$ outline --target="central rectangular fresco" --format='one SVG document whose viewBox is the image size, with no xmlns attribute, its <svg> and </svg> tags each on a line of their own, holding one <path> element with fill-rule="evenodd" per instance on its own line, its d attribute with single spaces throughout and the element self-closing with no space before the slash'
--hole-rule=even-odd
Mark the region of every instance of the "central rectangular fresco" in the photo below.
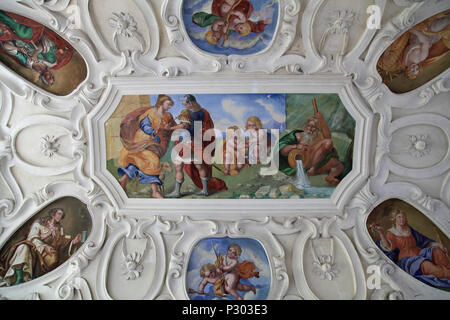
<svg viewBox="0 0 450 320">
<path fill-rule="evenodd" d="M 282 199 L 330 198 L 336 187 L 352 168 L 355 121 L 345 108 L 337 94 L 183 94 L 125 95 L 106 124 L 107 168 L 124 190 L 129 198 Z"/>
</svg>

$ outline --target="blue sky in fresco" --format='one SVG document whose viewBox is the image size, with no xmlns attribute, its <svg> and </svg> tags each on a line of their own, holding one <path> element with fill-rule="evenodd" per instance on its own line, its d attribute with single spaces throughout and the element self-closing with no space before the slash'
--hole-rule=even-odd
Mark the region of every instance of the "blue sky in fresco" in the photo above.
<svg viewBox="0 0 450 320">
<path fill-rule="evenodd" d="M 198 103 L 209 112 L 213 120 L 216 129 L 225 132 L 227 128 L 234 125 L 244 129 L 246 120 L 251 116 L 258 116 L 261 120 L 265 129 L 279 129 L 284 130 L 286 126 L 285 94 L 195 94 Z M 169 95 L 174 101 L 174 106 L 168 111 L 176 118 L 184 108 L 181 99 L 185 94 L 171 94 Z M 158 95 L 150 95 L 151 106 L 155 104 Z"/>
<path fill-rule="evenodd" d="M 187 270 L 186 283 L 186 288 L 192 288 L 196 291 L 201 280 L 199 272 L 202 265 L 209 263 L 214 264 L 216 259 L 213 247 L 215 247 L 218 254 L 225 254 L 229 245 L 233 244 L 237 244 L 241 247 L 242 251 L 239 261 L 241 262 L 247 260 L 254 263 L 259 273 L 259 278 L 254 277 L 249 279 L 241 279 L 241 283 L 255 286 L 257 294 L 253 294 L 251 291 L 247 292 L 238 291 L 238 294 L 246 300 L 264 300 L 269 293 L 271 281 L 271 274 L 269 262 L 263 248 L 259 242 L 253 239 L 238 238 L 236 239 L 225 237 L 227 238 L 211 238 L 201 240 L 194 248 L 191 254 Z M 191 299 L 213 299 L 213 297 L 195 294 L 190 295 Z M 213 293 L 213 286 L 208 284 L 205 288 L 205 292 Z M 235 300 L 230 294 L 225 298 Z"/>
</svg>

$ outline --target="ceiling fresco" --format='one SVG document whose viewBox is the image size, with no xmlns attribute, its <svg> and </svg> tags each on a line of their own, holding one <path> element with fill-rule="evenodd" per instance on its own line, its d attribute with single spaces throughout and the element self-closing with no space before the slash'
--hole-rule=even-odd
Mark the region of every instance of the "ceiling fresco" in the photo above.
<svg viewBox="0 0 450 320">
<path fill-rule="evenodd" d="M 450 300 L 449 284 L 450 186 L 450 138 L 449 1 L 434 0 L 266 0 L 2 0 L 0 6 L 0 299 L 87 300 L 336 300 L 397 299 Z"/>
</svg>

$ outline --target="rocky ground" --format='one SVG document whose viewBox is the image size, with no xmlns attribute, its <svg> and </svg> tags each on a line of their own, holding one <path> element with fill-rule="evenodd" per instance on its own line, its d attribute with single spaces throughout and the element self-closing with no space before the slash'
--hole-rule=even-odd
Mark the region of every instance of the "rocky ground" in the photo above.
<svg viewBox="0 0 450 320">
<path fill-rule="evenodd" d="M 254 165 L 250 167 L 243 168 L 238 175 L 232 176 L 230 175 L 226 176 L 222 173 L 223 168 L 220 164 L 213 167 L 213 176 L 223 180 L 227 183 L 228 190 L 211 194 L 207 197 L 194 195 L 199 190 L 193 183 L 187 175 L 181 189 L 184 198 L 233 199 L 290 199 L 313 198 L 328 198 L 330 193 L 334 188 L 324 181 L 324 175 L 309 178 L 312 186 L 317 187 L 306 191 L 298 189 L 294 186 L 292 178 L 280 172 L 272 176 L 261 176 L 259 173 L 261 165 Z M 136 178 L 132 181 L 128 182 L 127 189 L 128 196 L 132 198 L 147 198 L 151 196 L 151 189 L 150 185 L 140 184 Z M 164 186 L 164 194 L 170 193 L 174 188 L 174 171 L 172 166 L 172 170 L 165 173 Z M 112 159 L 108 161 L 107 168 L 117 179 L 117 161 Z"/>
</svg>

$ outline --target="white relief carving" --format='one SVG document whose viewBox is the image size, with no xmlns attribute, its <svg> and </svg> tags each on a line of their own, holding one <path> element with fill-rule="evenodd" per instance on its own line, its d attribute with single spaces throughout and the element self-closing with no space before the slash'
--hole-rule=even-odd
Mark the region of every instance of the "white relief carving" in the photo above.
<svg viewBox="0 0 450 320">
<path fill-rule="evenodd" d="M 12 155 L 11 138 L 12 137 L 8 136 L 4 138 L 6 139 L 0 139 L 0 161 L 2 158 L 6 158 L 6 160 L 10 160 L 12 159 Z"/>
<path fill-rule="evenodd" d="M 114 28 L 116 33 L 122 36 L 127 37 L 129 38 L 134 36 L 134 34 L 137 30 L 137 24 L 134 19 L 129 13 L 125 13 L 121 12 L 120 14 L 113 13 L 113 18 L 109 19 L 110 26 Z"/>
<path fill-rule="evenodd" d="M 365 299 L 367 290 L 365 282 L 365 273 L 359 261 L 355 260 L 358 256 L 352 243 L 341 229 L 342 227 L 351 228 L 352 223 L 337 224 L 336 218 L 326 219 L 303 219 L 299 225 L 301 230 L 294 247 L 293 262 L 293 270 L 296 287 L 301 296 L 307 299 L 318 299 L 325 296 L 329 299 L 343 298 L 339 295 L 324 289 L 325 285 L 321 282 L 324 280 L 331 281 L 326 287 L 331 286 L 342 286 L 348 284 L 347 279 L 352 279 L 353 288 L 346 288 L 354 293 L 351 295 L 346 295 L 346 299 Z M 340 243 L 340 254 L 336 255 L 334 246 L 334 242 Z M 351 263 L 342 258 L 347 255 L 351 257 Z M 337 274 L 337 260 L 341 265 L 339 272 Z M 312 243 L 307 246 L 307 242 Z M 319 260 L 319 256 L 324 257 Z M 308 266 L 310 263 L 312 267 Z"/>
<path fill-rule="evenodd" d="M 450 88 L 450 71 L 446 71 L 440 76 L 438 76 L 436 80 L 432 82 L 422 90 L 418 94 L 422 101 L 423 105 L 428 103 L 432 98 L 441 93 L 449 92 Z"/>
<path fill-rule="evenodd" d="M 54 192 L 52 190 L 52 186 L 54 186 L 50 183 L 36 192 L 31 195 L 31 196 L 34 201 L 38 206 L 47 201 L 52 197 L 54 196 Z"/>
<path fill-rule="evenodd" d="M 57 292 L 57 299 L 66 300 L 92 300 L 92 297 L 89 286 L 87 282 L 84 278 L 80 277 L 73 277 L 68 280 L 62 285 L 59 288 Z"/>
<path fill-rule="evenodd" d="M 46 12 L 50 13 L 51 17 L 47 20 L 47 24 L 51 26 L 54 30 L 63 31 L 68 27 L 68 21 L 65 16 L 60 13 L 65 10 L 69 4 L 71 0 L 25 0 L 20 2 L 21 8 L 37 9 L 42 12 Z"/>
<path fill-rule="evenodd" d="M 298 296 L 299 295 L 295 295 L 289 294 L 291 295 L 287 295 L 281 300 L 303 300 L 302 297 Z"/>
<path fill-rule="evenodd" d="M 37 5 L 46 7 L 51 10 L 54 11 L 64 11 L 68 6 L 70 2 L 70 0 L 31 0 Z"/>
<path fill-rule="evenodd" d="M 173 300 L 173 298 L 168 294 L 163 294 L 161 295 L 155 298 L 157 299 L 154 300 L 163 300 L 161 301 L 168 300 Z"/>
<path fill-rule="evenodd" d="M 376 202 L 378 197 L 371 190 L 371 180 L 369 179 L 368 183 L 358 192 L 350 202 L 347 208 L 347 210 L 355 210 L 359 214 L 363 214 L 366 210 L 372 206 L 372 204 Z"/>
<path fill-rule="evenodd" d="M 1 97 L 0 104 L 0 183 L 5 185 L 13 199 L 7 199 L 9 195 L 4 197 L 4 199 L 0 199 L 0 213 L 4 220 L 7 220 L 13 217 L 16 211 L 16 205 L 20 205 L 23 199 L 22 191 L 11 172 L 11 167 L 13 167 L 14 153 L 13 154 L 11 131 L 8 124 L 13 108 L 13 98 L 11 93 L 6 86 L 2 84 L 0 87 L 0 93 Z M 0 235 L 3 230 L 3 228 L 0 228 Z"/>
<path fill-rule="evenodd" d="M 423 207 L 429 211 L 433 212 L 440 206 L 440 202 L 426 194 L 424 194 L 421 190 L 417 190 L 417 192 L 412 193 L 410 196 L 411 199 L 415 201 Z"/>
<path fill-rule="evenodd" d="M 441 190 L 441 198 L 444 203 L 448 206 L 450 207 L 450 172 L 449 172 L 443 182 Z"/>
<path fill-rule="evenodd" d="M 59 143 L 58 145 L 58 139 L 53 136 L 49 135 L 45 135 L 45 136 L 40 139 L 42 139 L 41 144 L 41 151 L 46 157 L 51 158 L 58 152 L 60 145 Z"/>
<path fill-rule="evenodd" d="M 311 240 L 311 250 L 313 254 L 314 260 L 313 262 L 314 268 L 313 270 L 316 275 L 320 277 L 320 279 L 334 280 L 340 271 L 336 267 L 334 260 L 333 239 L 320 238 Z"/>
<path fill-rule="evenodd" d="M 336 277 L 339 272 L 336 268 L 335 262 L 334 264 L 333 262 L 333 258 L 332 256 L 322 255 L 324 256 L 319 256 L 315 262 L 313 262 L 315 268 L 314 269 L 315 274 L 317 275 L 322 279 L 332 280 Z"/>
<path fill-rule="evenodd" d="M 341 244 L 355 273 L 344 280 L 356 283 L 354 299 L 366 299 L 365 276 L 360 267 L 361 259 L 381 266 L 383 285 L 369 296 L 373 299 L 449 299 L 448 293 L 420 284 L 386 259 L 370 238 L 364 220 L 377 204 L 391 198 L 399 198 L 417 207 L 448 235 L 450 231 L 449 216 L 449 177 L 444 182 L 439 197 L 427 195 L 427 190 L 407 182 L 387 183 L 390 172 L 420 179 L 448 174 L 448 156 L 436 166 L 419 171 L 409 170 L 389 163 L 390 145 L 393 130 L 422 117 L 393 119 L 391 108 L 415 109 L 426 107 L 433 97 L 449 91 L 449 70 L 412 92 L 400 95 L 391 93 L 380 81 L 375 66 L 379 56 L 392 41 L 415 23 L 449 8 L 447 1 L 430 1 L 425 7 L 418 0 L 394 0 L 398 6 L 408 6 L 403 13 L 383 25 L 381 30 L 366 30 L 355 48 L 343 57 L 332 72 L 354 73 L 355 90 L 329 84 L 341 81 L 330 74 L 315 78 L 306 76 L 328 67 L 313 45 L 312 24 L 324 1 L 307 1 L 300 28 L 295 27 L 300 15 L 300 1 L 280 1 L 280 19 L 279 31 L 266 55 L 225 58 L 207 54 L 192 47 L 183 31 L 184 26 L 179 11 L 181 0 L 166 0 L 162 6 L 161 12 L 164 25 L 158 26 L 159 20 L 153 12 L 154 1 L 132 0 L 145 16 L 151 43 L 140 42 L 133 32 L 133 17 L 124 18 L 130 24 L 119 26 L 120 15 L 114 16 L 115 48 L 108 48 L 91 21 L 88 0 L 78 1 L 71 7 L 68 0 L 24 0 L 19 2 L 4 0 L 1 9 L 22 13 L 55 30 L 68 40 L 87 62 L 90 77 L 67 97 L 57 97 L 23 80 L 4 66 L 0 66 L 0 75 L 2 102 L 0 110 L 0 183 L 5 184 L 11 199 L 0 199 L 0 248 L 4 245 L 12 233 L 39 209 L 64 196 L 78 196 L 92 209 L 93 229 L 91 238 L 82 250 L 66 265 L 21 288 L 0 288 L 0 299 L 30 297 L 68 299 L 91 299 L 90 284 L 83 272 L 92 260 L 100 256 L 99 275 L 94 286 L 98 299 L 109 299 L 106 277 L 111 256 L 117 242 L 124 237 L 153 238 L 157 252 L 155 279 L 149 284 L 144 299 L 186 299 L 183 289 L 190 249 L 201 238 L 213 236 L 239 236 L 259 239 L 267 251 L 273 271 L 271 297 L 287 299 L 318 298 L 307 285 L 323 276 L 331 287 L 340 281 L 347 268 L 342 267 L 336 274 L 336 262 L 341 255 L 314 252 L 317 259 L 300 264 L 307 240 L 312 244 L 328 235 L 329 241 Z M 190 75 L 193 71 L 209 75 L 230 91 L 242 90 L 242 84 L 247 83 L 246 89 L 305 88 L 305 94 L 315 89 L 344 93 L 356 114 L 360 112 L 359 143 L 355 149 L 355 172 L 329 202 L 268 203 L 216 201 L 212 203 L 186 203 L 186 211 L 179 202 L 159 202 L 131 201 L 107 185 L 116 182 L 95 178 L 95 183 L 89 176 L 98 174 L 98 165 L 104 164 L 102 143 L 93 142 L 99 126 L 90 126 L 96 112 L 109 112 L 108 97 L 138 91 L 142 93 L 205 88 L 204 93 L 220 93 L 211 81 L 188 77 L 184 82 L 172 77 Z M 11 169 L 17 164 L 25 164 L 15 157 L 15 139 L 20 128 L 9 128 L 9 118 L 15 95 L 54 113 L 75 113 L 64 125 L 72 136 L 73 156 L 79 160 L 68 170 L 39 170 L 43 174 L 57 175 L 63 172 L 74 174 L 76 182 L 48 184 L 34 194 L 24 196 Z M 440 146 L 431 144 L 431 137 L 419 135 L 410 138 L 409 153 L 418 160 Z M 141 269 L 143 256 L 139 251 L 124 256 L 126 268 L 135 279 L 141 280 L 148 267 Z M 159 26 L 168 30 L 169 40 L 180 56 L 157 58 L 160 44 Z M 304 73 L 297 84 L 273 75 L 266 77 L 257 74 L 240 74 L 253 71 L 274 72 L 282 67 L 290 73 Z M 295 249 L 291 271 L 294 275 L 297 292 L 285 295 L 290 283 L 284 260 L 286 249 Z M 305 43 L 306 56 L 284 55 L 296 37 L 297 29 L 303 33 L 299 40 Z M 284 248 L 273 235 L 294 235 L 300 235 L 293 248 Z M 448 128 L 448 114 L 439 117 L 426 115 L 423 119 L 441 128 Z M 141 49 L 122 53 L 118 42 L 127 39 L 139 42 Z M 303 278 L 303 266 L 316 266 L 318 277 Z M 165 214 L 176 217 L 188 214 L 196 219 L 166 220 Z M 162 240 L 162 234 L 177 238 L 178 242 L 170 244 Z M 230 71 L 241 73 L 227 79 L 217 73 Z M 377 130 L 371 130 L 374 113 L 380 118 Z M 46 148 L 58 153 L 58 139 Z M 108 89 L 109 83 L 119 83 L 121 88 L 117 91 Z M 338 24 L 335 32 L 349 33 L 347 29 Z M 375 4 L 384 9 L 384 1 L 375 0 Z M 171 253 L 169 265 L 166 260 L 166 251 Z M 240 220 L 242 214 L 255 220 Z M 131 78 L 120 80 L 114 78 L 125 75 Z M 275 222 L 283 216 L 289 216 L 281 222 Z M 166 83 L 161 77 L 171 77 Z M 26 167 L 32 173 L 36 167 Z M 126 216 L 141 216 L 135 220 Z M 353 236 L 348 238 L 343 229 Z M 209 221 L 212 215 L 218 221 Z M 50 289 L 49 282 L 57 285 Z M 77 123 L 67 127 L 67 122 Z M 221 221 L 222 217 L 233 221 Z M 150 80 L 148 85 L 140 84 Z"/>
<path fill-rule="evenodd" d="M 334 13 L 336 20 L 333 23 L 329 24 L 329 28 L 327 29 L 326 33 L 331 34 L 339 33 L 344 34 L 348 34 L 350 28 L 353 24 L 355 17 L 356 13 L 354 11 L 350 10 L 335 10 Z"/>
<path fill-rule="evenodd" d="M 382 284 L 380 289 L 375 289 L 370 298 L 372 300 L 404 300 L 404 297 L 402 293 L 391 288 L 392 287 L 385 283 L 383 284 Z"/>
<path fill-rule="evenodd" d="M 142 254 L 135 252 L 129 254 L 125 256 L 125 261 L 122 265 L 122 273 L 126 278 L 128 280 L 134 280 L 140 277 L 141 274 L 144 269 L 143 265 L 141 264 Z"/>
<path fill-rule="evenodd" d="M 331 256 L 320 256 L 317 261 L 313 262 L 313 263 L 315 267 L 314 271 L 321 279 L 334 280 L 338 273 L 338 271 L 335 267 L 335 265 L 333 262 L 333 257 Z"/>
<path fill-rule="evenodd" d="M 411 169 L 395 162 L 388 156 L 389 150 L 386 154 L 387 156 L 383 161 L 379 161 L 378 165 L 384 166 L 392 172 L 400 176 L 404 176 L 414 178 L 430 178 L 439 176 L 447 172 L 450 168 L 450 154 L 445 154 L 443 159 L 432 166 L 420 169 Z M 401 128 L 413 125 L 431 125 L 441 129 L 449 138 L 450 130 L 450 121 L 448 118 L 432 113 L 428 113 L 426 114 L 420 114 L 404 116 L 396 120 L 389 124 L 383 121 L 387 128 L 384 135 L 388 135 L 390 140 L 392 138 L 392 134 Z M 424 156 L 430 152 L 431 144 L 431 135 L 428 139 L 425 134 L 421 134 L 412 138 L 410 147 L 409 151 L 414 156 Z"/>
<path fill-rule="evenodd" d="M 13 212 L 15 205 L 15 201 L 14 201 L 10 199 L 1 199 L 0 202 L 0 212 L 3 216 L 7 217 L 8 216 Z M 0 232 L 1 234 L 1 230 Z"/>
<path fill-rule="evenodd" d="M 411 6 L 412 4 L 426 1 L 428 0 L 394 0 L 394 2 L 396 5 L 404 7 L 405 6 Z"/>
<path fill-rule="evenodd" d="M 146 250 L 146 245 L 141 253 L 136 251 L 129 253 L 127 247 L 126 238 L 123 238 L 122 243 L 122 251 L 123 259 L 125 260 L 122 264 L 122 273 L 127 280 L 134 280 L 140 277 L 145 267 L 142 265 L 142 259 L 144 255 Z"/>
<path fill-rule="evenodd" d="M 166 252 L 166 248 L 161 236 L 162 233 L 171 233 L 172 221 L 164 221 L 158 216 L 148 216 L 143 219 L 136 219 L 120 216 L 113 212 L 106 219 L 111 232 L 103 248 L 98 271 L 96 290 L 98 299 L 122 299 L 128 296 L 122 292 L 133 292 L 133 298 L 147 300 L 156 299 L 167 276 Z M 150 251 L 154 251 L 156 259 L 149 260 Z M 153 275 L 148 275 L 151 269 L 150 265 L 154 265 Z M 115 259 L 113 257 L 116 250 L 118 254 Z M 115 260 L 117 266 L 111 266 Z M 138 278 L 140 281 L 130 281 Z"/>
<path fill-rule="evenodd" d="M 351 10 L 337 10 L 332 13 L 332 18 L 335 22 L 329 23 L 329 26 L 322 35 L 319 47 L 319 51 L 327 58 L 327 64 L 322 71 L 329 71 L 342 72 L 339 68 L 340 64 L 341 64 L 339 60 L 345 55 L 349 40 L 349 30 L 354 22 L 356 13 Z"/>
<path fill-rule="evenodd" d="M 430 135 L 426 134 L 422 134 L 417 136 L 413 135 L 409 136 L 410 140 L 409 152 L 413 157 L 417 158 L 421 158 L 427 155 L 431 152 L 431 145 L 432 147 Z"/>
<path fill-rule="evenodd" d="M 73 29 L 81 29 L 82 27 L 81 19 L 80 14 L 80 10 L 79 6 L 75 5 L 70 5 L 66 8 L 68 23 L 69 23 L 68 28 Z"/>
<path fill-rule="evenodd" d="M 142 36 L 137 30 L 137 24 L 133 17 L 129 13 L 125 13 L 121 12 L 120 14 L 113 13 L 113 17 L 109 19 L 110 26 L 114 29 L 113 36 L 113 42 L 115 45 L 115 49 L 120 52 L 118 40 L 118 35 L 128 38 L 135 38 L 140 46 L 140 51 L 144 51 L 145 41 Z"/>
<path fill-rule="evenodd" d="M 35 292 L 31 294 L 26 297 L 25 296 L 25 300 L 29 300 L 34 301 L 41 300 L 39 293 Z"/>
</svg>

